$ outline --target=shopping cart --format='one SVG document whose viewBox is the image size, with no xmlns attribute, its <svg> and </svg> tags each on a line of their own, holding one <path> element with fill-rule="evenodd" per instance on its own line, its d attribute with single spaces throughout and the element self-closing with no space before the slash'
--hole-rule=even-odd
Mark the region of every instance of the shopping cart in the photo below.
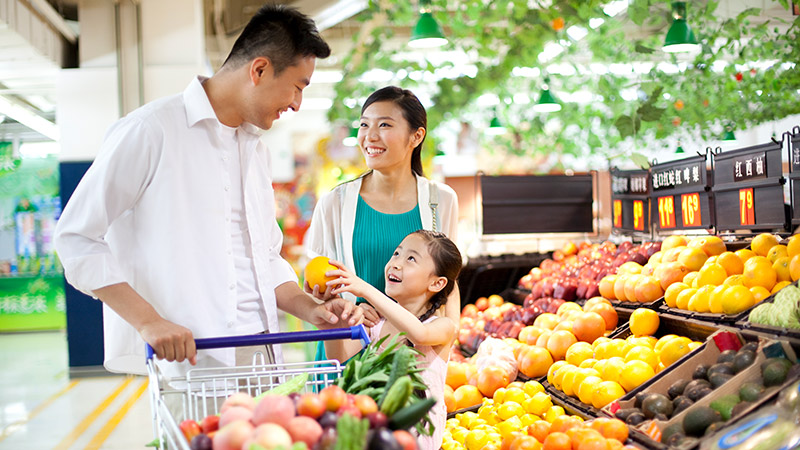
<svg viewBox="0 0 800 450">
<path fill-rule="evenodd" d="M 146 345 L 146 361 L 149 379 L 149 388 L 154 419 L 154 433 L 160 449 L 179 450 L 191 450 L 178 425 L 181 421 L 187 419 L 199 421 L 209 415 L 219 413 L 219 408 L 227 397 L 236 392 L 246 392 L 254 397 L 300 375 L 307 374 L 304 391 L 315 391 L 331 384 L 342 372 L 342 366 L 335 360 L 274 364 L 265 364 L 262 354 L 257 353 L 251 366 L 190 369 L 183 377 L 166 377 L 155 364 L 153 348 Z M 363 324 L 354 327 L 326 330 L 291 332 L 199 339 L 195 341 L 197 350 L 220 348 L 344 339 L 361 340 L 365 347 L 370 341 Z"/>
</svg>

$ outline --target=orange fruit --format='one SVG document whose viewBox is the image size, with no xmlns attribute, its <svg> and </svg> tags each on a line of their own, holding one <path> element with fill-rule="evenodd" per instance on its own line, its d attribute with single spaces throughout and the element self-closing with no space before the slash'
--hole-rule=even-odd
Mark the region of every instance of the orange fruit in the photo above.
<svg viewBox="0 0 800 450">
<path fill-rule="evenodd" d="M 709 312 L 716 314 L 720 314 L 724 312 L 722 305 L 722 301 L 724 297 L 725 293 L 729 286 L 724 284 L 714 288 L 709 295 Z"/>
<path fill-rule="evenodd" d="M 710 310 L 709 298 L 710 294 L 715 287 L 711 285 L 705 285 L 697 290 L 690 300 L 687 306 L 689 310 L 698 312 L 703 313 L 709 312 Z"/>
<path fill-rule="evenodd" d="M 582 312 L 583 308 L 579 305 L 573 302 L 564 302 L 557 310 L 556 315 L 560 318 L 562 318 L 568 313 L 572 310 Z"/>
<path fill-rule="evenodd" d="M 632 275 L 625 274 L 621 274 L 623 275 L 618 275 L 614 283 L 614 298 L 623 301 L 630 300 L 626 297 L 625 288 L 628 277 Z"/>
<path fill-rule="evenodd" d="M 577 342 L 577 339 L 573 333 L 565 330 L 559 330 L 552 333 L 547 342 L 547 349 L 551 354 L 554 360 L 561 360 L 565 358 L 568 348 L 573 344 Z"/>
<path fill-rule="evenodd" d="M 617 274 L 641 274 L 642 266 L 634 261 L 628 261 L 619 266 L 617 270 Z"/>
<path fill-rule="evenodd" d="M 625 390 L 618 382 L 612 381 L 603 381 L 598 386 L 597 390 L 596 390 L 592 399 L 592 404 L 594 407 L 599 409 L 616 400 L 625 395 Z M 603 430 L 600 430 L 602 435 Z"/>
<path fill-rule="evenodd" d="M 777 259 L 784 257 L 788 257 L 788 251 L 787 246 L 780 244 L 771 247 L 766 256 L 773 264 Z"/>
<path fill-rule="evenodd" d="M 535 438 L 540 442 L 543 442 L 550 433 L 551 424 L 544 420 L 536 420 L 533 424 L 529 425 L 527 431 L 529 435 Z"/>
<path fill-rule="evenodd" d="M 595 391 L 603 381 L 599 376 L 591 375 L 584 378 L 578 387 L 577 391 L 577 395 L 580 401 L 591 406 Z"/>
<path fill-rule="evenodd" d="M 743 261 L 739 256 L 732 252 L 724 252 L 717 257 L 716 263 L 724 268 L 728 276 L 743 273 L 744 265 Z"/>
<path fill-rule="evenodd" d="M 553 362 L 552 356 L 547 349 L 535 346 L 529 346 L 521 352 L 522 357 L 519 361 L 519 370 L 526 376 L 530 378 L 537 378 L 546 375 Z"/>
<path fill-rule="evenodd" d="M 449 361 L 447 367 L 446 384 L 453 389 L 455 389 L 462 385 L 467 384 L 467 380 L 465 364 L 459 362 L 453 361 Z"/>
<path fill-rule="evenodd" d="M 565 359 L 567 362 L 576 366 L 579 366 L 584 360 L 592 358 L 593 354 L 593 350 L 591 346 L 588 342 L 577 342 L 569 347 L 566 354 Z"/>
<path fill-rule="evenodd" d="M 316 286 L 319 286 L 319 292 L 322 293 L 326 292 L 327 287 L 326 283 L 335 279 L 335 277 L 329 277 L 325 275 L 327 271 L 338 270 L 337 268 L 329 263 L 329 258 L 322 256 L 318 256 L 309 261 L 304 270 L 304 279 L 312 289 Z"/>
<path fill-rule="evenodd" d="M 776 283 L 772 290 L 769 293 L 774 294 L 778 292 L 779 290 L 788 285 L 791 284 L 791 281 L 783 281 Z"/>
<path fill-rule="evenodd" d="M 751 268 L 746 267 L 743 276 L 744 285 L 748 287 L 761 286 L 769 290 L 771 290 L 777 281 L 777 273 L 770 263 L 767 261 L 766 265 L 760 264 L 756 265 L 754 264 L 755 267 Z M 748 262 L 752 261 L 756 258 L 752 258 Z"/>
<path fill-rule="evenodd" d="M 653 367 L 644 361 L 633 360 L 625 363 L 620 378 L 620 385 L 628 392 L 637 387 L 655 375 L 655 371 Z"/>
<path fill-rule="evenodd" d="M 680 253 L 677 260 L 679 262 L 692 271 L 700 270 L 708 258 L 708 256 L 702 249 L 698 248 L 686 247 Z"/>
<path fill-rule="evenodd" d="M 723 284 L 728 285 L 744 285 L 744 275 L 742 274 L 738 274 L 734 275 L 731 275 L 727 277 Z"/>
<path fill-rule="evenodd" d="M 754 302 L 757 303 L 765 299 L 771 295 L 770 291 L 766 289 L 761 286 L 754 286 L 756 287 L 750 288 L 750 292 L 753 294 Z"/>
<path fill-rule="evenodd" d="M 643 303 L 648 303 L 656 300 L 662 297 L 664 293 L 664 289 L 662 288 L 658 279 L 653 276 L 641 275 L 634 289 L 634 296 L 636 301 Z"/>
<path fill-rule="evenodd" d="M 577 396 L 579 392 L 581 386 L 584 381 L 588 378 L 593 377 L 600 378 L 600 374 L 597 370 L 588 368 L 586 369 L 579 369 L 577 370 L 572 382 L 572 388 L 573 396 Z"/>
<path fill-rule="evenodd" d="M 688 288 L 681 291 L 678 295 L 676 299 L 676 305 L 678 309 L 688 310 L 688 305 L 692 297 L 693 297 L 697 290 L 696 288 Z"/>
<path fill-rule="evenodd" d="M 565 361 L 555 361 L 550 367 L 547 372 L 547 382 L 554 386 L 554 377 L 561 367 L 569 364 Z"/>
<path fill-rule="evenodd" d="M 630 331 L 636 336 L 646 336 L 653 335 L 658 329 L 660 321 L 658 315 L 655 311 L 645 308 L 638 308 L 630 315 L 629 323 Z"/>
<path fill-rule="evenodd" d="M 484 397 L 476 386 L 468 385 L 463 385 L 454 390 L 453 394 L 455 402 L 456 410 L 467 408 L 481 404 Z"/>
<path fill-rule="evenodd" d="M 683 281 L 685 276 L 689 273 L 689 269 L 676 261 L 674 262 L 669 262 L 663 263 L 655 270 L 653 274 L 660 282 L 662 289 L 666 289 L 670 285 L 676 282 Z"/>
<path fill-rule="evenodd" d="M 750 246 L 752 250 L 756 255 L 763 256 L 767 256 L 767 255 L 772 247 L 779 244 L 778 238 L 773 235 L 769 233 L 762 233 L 753 238 Z"/>
<path fill-rule="evenodd" d="M 557 326 L 560 321 L 559 317 L 555 314 L 549 313 L 543 313 L 535 318 L 533 326 L 542 328 L 552 330 Z"/>
<path fill-rule="evenodd" d="M 614 330 L 617 326 L 619 318 L 618 319 L 618 314 L 614 308 L 610 303 L 605 303 L 599 302 L 587 308 L 584 304 L 584 310 L 588 312 L 593 312 L 599 314 L 604 320 L 606 330 Z"/>
<path fill-rule="evenodd" d="M 659 352 L 659 359 L 662 364 L 667 367 L 691 351 L 689 344 L 693 341 L 686 337 L 676 337 L 665 343 Z"/>
<path fill-rule="evenodd" d="M 573 321 L 572 328 L 572 332 L 577 340 L 590 343 L 599 337 L 603 336 L 606 330 L 606 322 L 602 316 L 594 312 L 583 312 Z M 572 364 L 579 364 L 579 362 Z"/>
<path fill-rule="evenodd" d="M 790 263 L 791 259 L 787 256 L 778 258 L 774 261 L 772 267 L 775 272 L 777 277 L 776 282 L 791 281 Z"/>
<path fill-rule="evenodd" d="M 686 247 L 684 245 L 679 247 L 675 247 L 668 250 L 664 251 L 664 255 L 662 258 L 662 263 L 672 262 L 676 262 L 680 254 Z"/>
<path fill-rule="evenodd" d="M 690 240 L 687 245 L 690 248 L 697 248 L 702 250 L 708 257 L 719 255 L 726 251 L 726 247 L 722 239 L 716 236 L 704 236 L 702 237 L 695 237 Z"/>
<path fill-rule="evenodd" d="M 502 368 L 495 366 L 488 366 L 479 371 L 477 379 L 477 387 L 481 394 L 487 397 L 492 397 L 494 393 L 497 389 L 506 387 L 510 383 L 509 374 Z"/>
<path fill-rule="evenodd" d="M 662 243 L 660 251 L 664 252 L 672 248 L 683 246 L 686 246 L 688 242 L 685 236 L 679 235 L 671 235 L 664 239 Z"/>
<path fill-rule="evenodd" d="M 722 284 L 728 276 L 725 269 L 720 265 L 715 263 L 704 267 L 698 272 L 697 282 L 698 288 L 708 285 L 716 286 Z"/>
<path fill-rule="evenodd" d="M 697 277 L 699 276 L 699 272 L 691 272 L 687 274 L 686 275 L 682 282 L 692 288 L 696 288 L 698 287 L 697 282 Z"/>
<path fill-rule="evenodd" d="M 800 235 L 795 235 L 790 237 L 787 246 L 787 251 L 789 258 L 793 257 L 798 254 L 800 254 Z"/>
<path fill-rule="evenodd" d="M 669 307 L 674 308 L 677 306 L 676 301 L 678 294 L 683 290 L 689 287 L 688 285 L 682 282 L 676 282 L 671 285 L 665 290 L 664 294 L 664 298 L 666 303 Z"/>
<path fill-rule="evenodd" d="M 444 390 L 444 400 L 446 407 L 448 413 L 452 412 L 456 410 L 456 402 L 454 394 L 454 390 L 448 385 L 445 385 Z"/>
<path fill-rule="evenodd" d="M 559 415 L 552 420 L 550 430 L 551 434 L 556 433 L 566 433 L 570 429 L 577 427 L 580 427 L 581 423 L 578 418 L 573 416 L 567 415 Z"/>
<path fill-rule="evenodd" d="M 598 285 L 598 289 L 602 297 L 606 299 L 616 299 L 615 295 L 614 290 L 615 283 L 618 276 L 616 275 L 607 275 L 602 279 Z"/>
<path fill-rule="evenodd" d="M 624 422 L 615 418 L 609 420 L 601 425 L 599 430 L 602 435 L 608 439 L 613 439 L 623 443 L 626 441 L 629 435 L 629 428 Z"/>
<path fill-rule="evenodd" d="M 789 267 L 791 280 L 794 282 L 800 279 L 800 255 L 796 255 L 791 258 Z"/>
<path fill-rule="evenodd" d="M 566 433 L 560 432 L 551 432 L 545 439 L 543 443 L 542 450 L 572 450 L 572 446 L 571 439 Z"/>
<path fill-rule="evenodd" d="M 722 303 L 723 310 L 725 314 L 736 314 L 746 310 L 753 306 L 755 303 L 755 299 L 752 292 L 745 286 L 731 286 L 726 292 L 723 298 Z"/>
<path fill-rule="evenodd" d="M 680 337 L 674 334 L 669 334 L 658 338 L 654 347 L 655 352 L 660 352 L 664 345 L 668 342 L 675 338 Z"/>
<path fill-rule="evenodd" d="M 659 362 L 658 357 L 655 351 L 649 347 L 643 346 L 633 346 L 626 354 L 624 359 L 626 363 L 633 360 L 638 360 L 646 362 L 654 368 L 656 368 Z"/>
<path fill-rule="evenodd" d="M 501 306 L 504 302 L 504 300 L 500 295 L 496 294 L 493 294 L 488 297 L 488 300 L 489 306 Z"/>
<path fill-rule="evenodd" d="M 754 256 L 758 256 L 752 250 L 748 249 L 741 249 L 734 252 L 737 256 L 739 256 L 743 263 L 747 261 L 750 258 Z"/>
</svg>

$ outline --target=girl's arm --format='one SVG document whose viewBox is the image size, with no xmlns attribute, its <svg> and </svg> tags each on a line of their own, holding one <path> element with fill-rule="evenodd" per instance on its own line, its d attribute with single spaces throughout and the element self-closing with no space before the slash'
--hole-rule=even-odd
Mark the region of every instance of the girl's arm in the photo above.
<svg viewBox="0 0 800 450">
<path fill-rule="evenodd" d="M 373 286 L 360 279 L 337 262 L 333 261 L 330 263 L 337 266 L 339 270 L 326 272 L 326 275 L 339 277 L 327 283 L 332 289 L 335 285 L 334 294 L 349 292 L 357 296 L 362 297 L 369 301 L 387 321 L 393 324 L 398 330 L 407 333 L 408 340 L 417 345 L 434 346 L 451 344 L 455 336 L 455 327 L 453 321 L 447 318 L 440 318 L 428 323 L 423 324 L 414 314 L 392 300 Z"/>
</svg>

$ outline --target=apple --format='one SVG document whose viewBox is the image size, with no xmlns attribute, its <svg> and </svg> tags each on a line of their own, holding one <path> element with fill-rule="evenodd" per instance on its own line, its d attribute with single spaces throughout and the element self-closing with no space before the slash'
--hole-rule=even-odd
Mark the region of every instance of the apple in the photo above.
<svg viewBox="0 0 800 450">
<path fill-rule="evenodd" d="M 330 385 L 321 390 L 319 394 L 320 398 L 325 402 L 327 411 L 335 412 L 347 401 L 347 395 L 343 389 L 336 385 Z"/>
<path fill-rule="evenodd" d="M 293 442 L 303 441 L 310 449 L 318 442 L 322 435 L 323 429 L 317 421 L 309 417 L 303 416 L 298 416 L 291 419 L 287 430 Z"/>
<path fill-rule="evenodd" d="M 199 424 L 195 420 L 187 419 L 182 421 L 179 425 L 179 427 L 186 439 L 188 443 L 196 436 L 200 434 L 202 430 Z"/>
<path fill-rule="evenodd" d="M 272 395 L 264 398 L 259 402 L 252 414 L 252 422 L 257 426 L 268 423 L 273 423 L 285 428 L 287 427 L 289 422 L 296 414 L 295 404 L 288 396 Z"/>
<path fill-rule="evenodd" d="M 200 423 L 201 428 L 203 433 L 207 434 L 211 432 L 219 429 L 220 416 L 214 415 L 209 415 L 202 419 Z"/>
<path fill-rule="evenodd" d="M 296 405 L 297 413 L 299 415 L 306 416 L 315 419 L 319 418 L 326 410 L 326 403 L 320 396 L 314 393 L 305 393 L 300 396 Z"/>
<path fill-rule="evenodd" d="M 257 426 L 253 432 L 251 438 L 248 443 L 260 445 L 267 450 L 271 450 L 279 448 L 290 448 L 293 442 L 290 433 L 283 427 L 275 423 L 264 423 Z M 251 448 L 246 443 L 243 448 Z"/>
<path fill-rule="evenodd" d="M 253 416 L 253 412 L 254 411 L 242 406 L 233 406 L 228 408 L 225 412 L 221 414 L 219 424 L 219 428 L 222 428 L 231 423 L 238 420 L 243 420 L 250 421 Z"/>
<path fill-rule="evenodd" d="M 403 450 L 418 450 L 418 445 L 416 440 L 412 434 L 405 430 L 396 430 L 392 433 L 402 449 Z"/>
<path fill-rule="evenodd" d="M 214 450 L 241 450 L 245 442 L 250 438 L 253 433 L 254 427 L 249 421 L 243 420 L 237 420 L 220 428 L 212 438 Z"/>
<path fill-rule="evenodd" d="M 224 413 L 228 408 L 235 406 L 239 406 L 247 408 L 251 410 L 255 409 L 255 400 L 248 394 L 244 392 L 236 392 L 228 397 L 223 403 L 220 409 L 220 414 Z"/>
</svg>

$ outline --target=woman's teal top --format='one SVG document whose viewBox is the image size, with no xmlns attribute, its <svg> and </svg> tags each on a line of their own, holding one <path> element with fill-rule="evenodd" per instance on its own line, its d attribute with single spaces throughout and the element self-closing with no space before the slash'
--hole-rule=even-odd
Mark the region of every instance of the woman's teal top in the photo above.
<svg viewBox="0 0 800 450">
<path fill-rule="evenodd" d="M 396 248 L 408 234 L 423 228 L 418 205 L 406 212 L 398 214 L 388 214 L 377 211 L 367 204 L 359 194 L 356 211 L 353 234 L 353 256 L 356 275 L 382 292 L 385 290 L 385 280 L 384 269 Z M 315 360 L 326 360 L 324 344 L 319 342 Z M 364 298 L 357 298 L 357 304 L 364 302 Z"/>
</svg>

